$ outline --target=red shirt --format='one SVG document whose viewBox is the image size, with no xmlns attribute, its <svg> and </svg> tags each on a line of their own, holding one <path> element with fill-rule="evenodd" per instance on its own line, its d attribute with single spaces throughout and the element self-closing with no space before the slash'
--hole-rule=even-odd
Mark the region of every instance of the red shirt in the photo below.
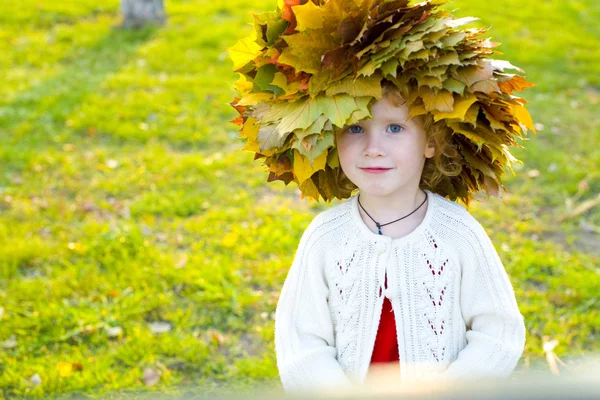
<svg viewBox="0 0 600 400">
<path fill-rule="evenodd" d="M 397 336 L 394 314 L 390 300 L 385 296 L 382 308 L 382 313 L 375 342 L 371 360 L 371 364 L 380 363 L 388 363 L 394 361 L 398 364 L 399 358 Z M 385 279 L 385 288 L 387 288 L 387 273 Z"/>
</svg>

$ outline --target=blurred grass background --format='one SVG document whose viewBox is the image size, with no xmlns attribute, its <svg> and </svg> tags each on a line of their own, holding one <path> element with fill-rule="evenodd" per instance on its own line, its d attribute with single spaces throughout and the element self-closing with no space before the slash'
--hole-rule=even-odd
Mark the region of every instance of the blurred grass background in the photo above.
<svg viewBox="0 0 600 400">
<path fill-rule="evenodd" d="M 0 393 L 4 396 L 48 397 L 75 392 L 111 396 L 145 392 L 181 393 L 186 390 L 203 393 L 232 392 L 258 384 L 279 386 L 273 343 L 273 317 L 279 293 L 303 230 L 317 213 L 338 203 L 307 203 L 293 186 L 266 182 L 267 173 L 244 147 L 231 120 L 237 115 L 232 108 L 234 74 L 226 49 L 251 32 L 251 14 L 275 9 L 276 0 L 232 0 L 228 2 L 197 0 L 166 0 L 167 25 L 134 31 L 120 30 L 119 0 L 52 2 L 11 0 L 0 3 L 0 342 Z M 538 130 L 513 154 L 525 162 L 514 177 L 508 170 L 503 179 L 511 195 L 474 204 L 469 209 L 491 236 L 510 276 L 527 326 L 527 347 L 515 374 L 537 367 L 548 371 L 543 344 L 556 343 L 553 351 L 566 363 L 600 350 L 598 288 L 600 284 L 600 205 L 578 213 L 577 206 L 600 195 L 600 46 L 600 4 L 595 0 L 507 0 L 500 2 L 456 0 L 448 4 L 458 17 L 477 16 L 482 19 L 472 25 L 490 28 L 488 35 L 502 43 L 499 57 L 525 69 L 528 80 L 538 84 L 524 94 Z"/>
</svg>

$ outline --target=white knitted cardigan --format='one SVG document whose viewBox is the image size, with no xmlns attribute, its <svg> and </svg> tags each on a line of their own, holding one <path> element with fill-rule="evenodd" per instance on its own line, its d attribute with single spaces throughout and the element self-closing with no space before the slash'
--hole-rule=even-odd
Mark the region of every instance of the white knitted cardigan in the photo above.
<svg viewBox="0 0 600 400">
<path fill-rule="evenodd" d="M 372 232 L 359 215 L 356 195 L 317 215 L 303 233 L 292 264 L 283 285 L 276 309 L 275 322 L 275 348 L 278 368 L 284 392 L 347 388 L 364 383 L 369 367 L 380 318 L 384 295 L 390 299 L 394 310 L 400 359 L 400 382 L 434 378 L 439 379 L 505 378 L 510 376 L 524 350 L 526 330 L 509 278 L 490 239 L 481 225 L 463 206 L 425 189 L 428 196 L 426 215 L 420 225 L 407 235 L 395 239 Z M 389 287 L 384 289 L 384 274 L 387 270 Z"/>
</svg>

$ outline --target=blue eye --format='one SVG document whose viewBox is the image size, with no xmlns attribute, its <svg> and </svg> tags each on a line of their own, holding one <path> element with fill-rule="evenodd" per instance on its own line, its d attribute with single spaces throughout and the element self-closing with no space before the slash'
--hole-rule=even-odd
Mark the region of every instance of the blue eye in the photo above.
<svg viewBox="0 0 600 400">
<path fill-rule="evenodd" d="M 348 127 L 348 131 L 352 133 L 360 133 L 361 127 L 357 125 L 350 125 L 352 126 Z M 353 128 L 358 128 L 359 130 L 360 131 L 353 130 Z"/>
<path fill-rule="evenodd" d="M 404 129 L 402 126 L 395 124 L 389 125 L 390 129 L 394 128 L 394 127 L 399 129 L 396 130 L 392 130 L 392 132 L 397 133 Z"/>
</svg>

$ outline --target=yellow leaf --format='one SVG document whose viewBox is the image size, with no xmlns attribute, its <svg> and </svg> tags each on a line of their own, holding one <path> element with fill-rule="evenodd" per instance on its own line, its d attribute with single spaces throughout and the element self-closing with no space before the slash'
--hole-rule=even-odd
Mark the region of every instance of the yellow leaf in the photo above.
<svg viewBox="0 0 600 400">
<path fill-rule="evenodd" d="M 414 118 L 414 117 L 419 115 L 423 115 L 427 113 L 424 106 L 422 105 L 418 105 L 416 106 L 414 105 L 409 108 L 409 118 Z"/>
<path fill-rule="evenodd" d="M 244 150 L 249 151 L 260 152 L 259 144 L 257 138 L 258 133 L 260 125 L 255 123 L 258 121 L 253 117 L 249 117 L 244 125 L 242 129 L 241 134 L 248 139 L 246 146 Z"/>
<path fill-rule="evenodd" d="M 281 88 L 282 89 L 287 93 L 285 94 L 290 94 L 290 89 L 288 85 L 287 78 L 284 74 L 280 72 L 276 72 L 272 81 L 271 84 Z"/>
<path fill-rule="evenodd" d="M 521 106 L 517 106 L 515 107 L 511 107 L 512 110 L 517 119 L 523 123 L 527 128 L 531 130 L 535 133 L 537 133 L 535 129 L 533 121 L 528 111 L 525 107 Z"/>
<path fill-rule="evenodd" d="M 61 377 L 66 377 L 72 375 L 73 370 L 72 363 L 60 362 L 58 362 L 57 367 L 58 370 Z"/>
<path fill-rule="evenodd" d="M 477 101 L 477 96 L 472 95 L 468 97 L 462 97 L 454 102 L 454 110 L 451 112 L 439 112 L 433 111 L 434 121 L 437 121 L 441 119 L 449 119 L 454 118 L 462 120 L 470 106 Z"/>
<path fill-rule="evenodd" d="M 337 153 L 337 148 L 334 147 L 329 153 L 327 159 L 327 165 L 328 165 L 332 168 L 336 168 L 340 166 L 339 162 L 338 151 Z"/>
<path fill-rule="evenodd" d="M 247 80 L 245 76 L 246 75 L 244 75 L 240 73 L 240 77 L 239 77 L 238 81 L 235 82 L 235 86 L 240 93 L 245 93 L 249 92 L 252 88 L 253 87 L 253 83 Z"/>
<path fill-rule="evenodd" d="M 377 68 L 377 65 L 371 60 L 370 60 L 364 64 L 358 71 L 358 75 L 360 75 L 369 76 L 373 74 Z"/>
<path fill-rule="evenodd" d="M 260 148 L 260 144 L 258 140 L 258 133 L 261 125 L 257 123 L 257 118 L 249 117 L 243 127 L 241 131 L 241 137 L 246 137 L 247 141 L 245 147 L 241 150 L 251 152 L 260 153 L 267 156 L 274 154 L 277 149 L 269 149 L 261 151 Z"/>
<path fill-rule="evenodd" d="M 485 139 L 478 135 L 473 131 L 472 130 L 464 129 L 457 123 L 449 123 L 447 124 L 455 133 L 459 133 L 462 134 L 477 145 L 480 150 L 485 142 Z"/>
<path fill-rule="evenodd" d="M 477 126 L 477 120 L 480 106 L 479 105 L 474 103 L 475 104 L 471 105 L 465 114 L 464 118 L 464 122 L 468 122 L 469 123 L 475 127 Z"/>
<path fill-rule="evenodd" d="M 314 173 L 325 168 L 325 165 L 327 161 L 327 153 L 326 151 L 321 154 L 314 160 L 314 164 L 311 166 L 309 159 L 300 153 L 299 153 L 297 149 L 294 149 L 294 161 L 293 163 L 294 173 L 298 179 L 300 184 L 311 177 Z"/>
<path fill-rule="evenodd" d="M 454 102 L 453 93 L 449 91 L 445 90 L 441 90 L 437 93 L 433 92 L 422 87 L 421 86 L 419 94 L 421 97 L 427 110 L 430 111 L 438 110 L 442 112 L 452 112 Z"/>
<path fill-rule="evenodd" d="M 245 95 L 239 100 L 237 104 L 238 106 L 245 105 L 254 105 L 266 100 L 273 100 L 274 96 L 273 92 L 259 92 L 255 93 L 249 93 Z"/>
<path fill-rule="evenodd" d="M 318 200 L 319 196 L 319 192 L 318 189 L 313 182 L 312 179 L 308 179 L 303 182 L 304 183 L 299 184 L 299 189 L 301 190 L 302 194 L 301 198 L 307 197 Z"/>
<path fill-rule="evenodd" d="M 234 46 L 227 48 L 229 52 L 230 57 L 234 64 L 233 69 L 234 71 L 241 68 L 256 57 L 261 54 L 262 48 L 251 38 L 245 38 L 239 40 Z"/>
<path fill-rule="evenodd" d="M 308 29 L 320 29 L 323 25 L 323 21 L 322 8 L 315 5 L 312 1 L 308 1 L 306 4 L 302 5 L 293 6 L 291 7 L 295 15 L 297 24 L 296 30 L 301 31 Z"/>
</svg>

